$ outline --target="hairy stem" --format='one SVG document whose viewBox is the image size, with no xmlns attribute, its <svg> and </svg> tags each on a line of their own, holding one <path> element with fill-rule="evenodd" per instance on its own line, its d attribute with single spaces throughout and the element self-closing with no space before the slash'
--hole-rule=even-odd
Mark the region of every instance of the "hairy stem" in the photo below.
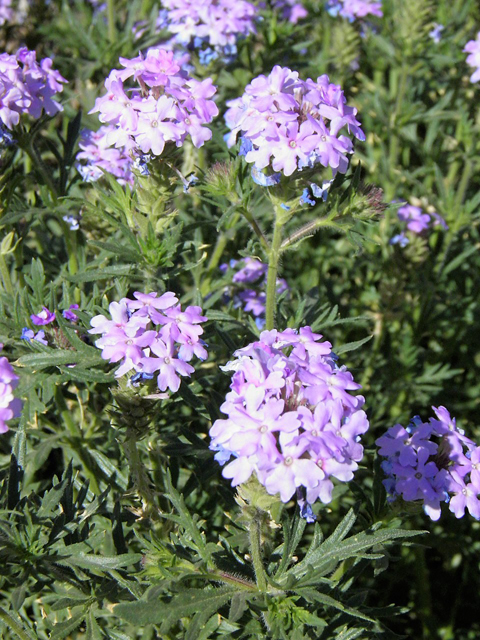
<svg viewBox="0 0 480 640">
<path fill-rule="evenodd" d="M 266 330 L 272 330 L 275 324 L 276 302 L 277 278 L 279 261 L 281 253 L 282 235 L 282 231 L 283 225 L 277 219 L 275 223 L 273 236 L 269 254 L 266 300 Z"/>
<path fill-rule="evenodd" d="M 10 271 L 6 263 L 5 256 L 2 254 L 0 254 L 0 271 L 5 291 L 11 296 L 15 295 L 14 294 L 13 286 L 11 280 Z"/>
<path fill-rule="evenodd" d="M 108 33 L 108 38 L 111 43 L 115 42 L 116 37 L 115 18 L 115 0 L 107 0 L 107 11 Z"/>
<path fill-rule="evenodd" d="M 258 587 L 261 592 L 265 592 L 267 589 L 267 582 L 261 552 L 261 536 L 260 513 L 258 510 L 257 512 L 250 522 L 249 527 L 250 550 Z"/>
<path fill-rule="evenodd" d="M 144 503 L 146 507 L 156 509 L 153 493 L 151 487 L 151 483 L 143 463 L 140 457 L 137 445 L 137 439 L 134 433 L 128 428 L 126 440 L 123 443 L 124 452 L 129 464 L 131 477 L 132 477 L 136 490 Z"/>
</svg>

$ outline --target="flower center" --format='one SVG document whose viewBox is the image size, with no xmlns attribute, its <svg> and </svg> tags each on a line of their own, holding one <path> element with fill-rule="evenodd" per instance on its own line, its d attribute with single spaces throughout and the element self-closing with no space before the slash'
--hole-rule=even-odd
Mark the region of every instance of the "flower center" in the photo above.
<svg viewBox="0 0 480 640">
<path fill-rule="evenodd" d="M 322 135 L 321 138 L 322 141 L 325 142 L 327 141 L 327 139 L 325 135 Z"/>
<path fill-rule="evenodd" d="M 151 123 L 151 127 L 153 128 L 157 128 L 158 126 L 158 122 L 157 120 L 153 120 Z"/>
<path fill-rule="evenodd" d="M 289 143 L 290 148 L 295 148 L 297 147 L 297 143 L 293 140 L 292 139 Z"/>
<path fill-rule="evenodd" d="M 415 479 L 416 478 L 420 480 L 422 478 L 422 474 L 419 472 L 418 471 L 415 475 Z"/>
<path fill-rule="evenodd" d="M 287 466 L 291 466 L 293 462 L 293 458 L 291 456 L 287 456 L 284 461 L 284 464 Z"/>
<path fill-rule="evenodd" d="M 260 433 L 264 434 L 265 433 L 269 430 L 268 429 L 266 425 L 262 425 L 259 429 Z"/>
</svg>

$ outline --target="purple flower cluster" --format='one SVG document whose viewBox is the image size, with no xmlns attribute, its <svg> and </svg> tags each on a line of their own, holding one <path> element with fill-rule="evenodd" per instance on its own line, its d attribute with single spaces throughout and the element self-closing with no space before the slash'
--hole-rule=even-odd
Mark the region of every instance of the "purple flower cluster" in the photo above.
<svg viewBox="0 0 480 640">
<path fill-rule="evenodd" d="M 450 511 L 458 518 L 463 517 L 466 508 L 474 518 L 480 519 L 480 448 L 460 430 L 446 408 L 442 406 L 433 408 L 437 418 L 430 418 L 429 423 L 423 423 L 417 416 L 405 430 L 400 423 L 390 428 L 385 435 L 376 440 L 379 450 L 379 454 L 387 458 L 381 465 L 388 477 L 383 483 L 392 500 L 402 497 L 406 501 L 423 501 L 426 514 L 433 520 L 438 520 L 441 514 L 441 502 L 448 502 Z"/>
<path fill-rule="evenodd" d="M 370 427 L 365 413 L 361 408 L 365 402 L 363 396 L 354 396 L 349 392 L 359 388 L 345 367 L 338 367 L 329 342 L 320 342 L 321 335 L 313 333 L 310 327 L 304 327 L 299 330 L 289 329 L 282 332 L 275 330 L 262 332 L 259 340 L 235 352 L 236 360 L 228 363 L 222 370 L 233 372 L 231 388 L 220 410 L 229 418 L 216 420 L 210 430 L 212 440 L 210 448 L 217 452 L 215 458 L 222 464 L 235 457 L 223 470 L 223 476 L 232 480 L 233 486 L 246 482 L 253 472 L 271 495 L 279 493 L 282 502 L 288 502 L 299 488 L 305 488 L 307 503 L 313 503 L 318 497 L 324 503 L 331 502 L 333 486 L 332 478 L 349 482 L 363 455 L 363 448 L 357 440 Z"/>
<path fill-rule="evenodd" d="M 346 18 L 352 22 L 356 19 L 360 18 L 364 18 L 370 15 L 381 17 L 383 16 L 382 7 L 382 2 L 373 0 L 329 0 L 327 3 L 327 10 L 329 14 L 335 16 L 339 15 Z"/>
<path fill-rule="evenodd" d="M 398 217 L 401 222 L 405 223 L 407 230 L 417 235 L 423 234 L 434 227 L 439 225 L 444 229 L 448 229 L 448 226 L 443 218 L 437 212 L 425 213 L 420 207 L 412 205 L 404 205 L 398 209 Z M 390 238 L 390 244 L 398 244 L 403 247 L 409 244 L 409 239 L 404 231 Z"/>
<path fill-rule="evenodd" d="M 15 374 L 11 365 L 8 361 L 6 357 L 0 357 L 0 434 L 7 432 L 8 428 L 6 421 L 19 416 L 22 406 L 22 401 L 12 395 L 18 384 L 19 377 Z M 0 352 L 4 346 L 0 344 Z"/>
<path fill-rule="evenodd" d="M 158 372 L 157 382 L 160 390 L 164 391 L 168 388 L 173 392 L 177 391 L 181 381 L 179 376 L 190 376 L 195 370 L 189 363 L 195 356 L 202 360 L 207 359 L 207 352 L 200 337 L 204 329 L 199 325 L 208 319 L 201 315 L 201 308 L 197 306 L 188 306 L 183 312 L 174 293 L 168 291 L 159 297 L 155 292 L 147 294 L 135 292 L 134 299 L 124 298 L 118 302 L 112 302 L 109 306 L 111 320 L 100 314 L 91 319 L 92 328 L 88 333 L 103 334 L 95 343 L 102 351 L 102 358 L 114 362 L 122 362 L 114 375 L 119 378 L 134 369 L 135 380 L 153 379 L 153 373 Z"/>
<path fill-rule="evenodd" d="M 79 145 L 81 151 L 77 155 L 77 169 L 85 182 L 94 182 L 100 179 L 106 172 L 115 176 L 120 184 L 133 184 L 134 177 L 132 171 L 133 160 L 131 155 L 127 154 L 123 148 L 111 148 L 107 140 L 109 134 L 114 134 L 115 130 L 115 126 L 102 126 L 95 132 L 86 129 L 82 131 L 80 138 Z"/>
<path fill-rule="evenodd" d="M 221 273 L 227 273 L 229 268 L 234 270 L 235 272 L 232 278 L 232 286 L 227 288 L 226 293 L 227 300 L 232 299 L 235 308 L 242 308 L 245 312 L 250 313 L 254 316 L 257 327 L 261 330 L 265 325 L 266 297 L 265 289 L 268 270 L 268 266 L 256 258 L 248 257 L 241 260 L 233 260 L 220 266 Z M 290 288 L 284 278 L 277 278 L 277 294 L 279 295 Z"/>
<path fill-rule="evenodd" d="M 464 48 L 463 51 L 469 54 L 466 60 L 467 64 L 475 69 L 474 73 L 471 75 L 470 80 L 473 84 L 480 80 L 480 31 L 475 40 L 469 41 Z"/>
<path fill-rule="evenodd" d="M 56 312 L 49 310 L 45 305 L 38 314 L 32 314 L 30 317 L 32 324 L 36 326 L 44 326 L 52 324 L 56 319 Z M 48 344 L 44 330 L 40 330 L 36 333 L 31 329 L 24 327 L 21 334 L 20 339 L 30 342 L 33 340 L 47 346 Z M 65 319 L 73 323 L 78 322 L 78 317 L 75 312 L 79 308 L 79 304 L 71 304 L 68 309 L 64 310 L 62 314 Z M 53 334 L 58 338 L 58 328 L 53 327 Z"/>
<path fill-rule="evenodd" d="M 36 59 L 36 53 L 24 47 L 19 49 L 15 55 L 4 53 L 0 55 L 0 119 L 7 128 L 11 129 L 19 123 L 21 114 L 27 114 L 36 119 L 40 117 L 44 110 L 51 117 L 63 109 L 53 97 L 64 89 L 62 85 L 66 81 L 59 72 L 53 69 L 51 58 L 44 58 L 38 63 Z"/>
<path fill-rule="evenodd" d="M 167 11 L 163 14 L 166 27 L 171 33 L 175 34 L 175 40 L 185 46 L 193 46 L 198 49 L 203 44 L 211 47 L 218 52 L 235 45 L 238 38 L 255 32 L 254 22 L 257 12 L 256 8 L 252 3 L 245 0 L 163 0 L 163 5 Z"/>
<path fill-rule="evenodd" d="M 153 48 L 133 59 L 119 58 L 124 70 L 112 70 L 105 82 L 107 94 L 96 100 L 95 106 L 90 113 L 98 112 L 100 121 L 111 125 L 112 130 L 106 134 L 106 143 L 125 148 L 125 152 L 134 150 L 158 156 L 162 154 L 166 143 L 173 142 L 178 147 L 182 146 L 186 136 L 190 135 L 194 145 L 199 147 L 212 137 L 212 132 L 204 126 L 218 114 L 218 108 L 210 98 L 215 94 L 216 89 L 210 78 L 198 81 L 188 76 L 187 72 L 181 69 L 174 57 L 173 52 L 158 48 Z M 131 78 L 139 85 L 135 88 L 128 88 L 123 83 Z"/>
<path fill-rule="evenodd" d="M 350 137 L 339 133 L 344 127 L 360 141 L 366 138 L 356 118 L 356 109 L 348 106 L 340 86 L 331 84 L 327 75 L 322 75 L 315 81 L 309 78 L 305 81 L 299 78 L 298 73 L 287 68 L 275 66 L 269 76 L 262 75 L 256 78 L 246 87 L 244 95 L 227 103 L 229 107 L 225 115 L 226 123 L 231 130 L 226 143 L 233 147 L 240 132 L 243 139 L 243 150 L 247 162 L 254 163 L 257 169 L 263 169 L 269 166 L 276 172 L 281 171 L 288 177 L 298 170 L 318 164 L 331 167 L 334 175 L 338 171 L 345 173 L 348 166 L 348 155 L 354 152 Z"/>
</svg>

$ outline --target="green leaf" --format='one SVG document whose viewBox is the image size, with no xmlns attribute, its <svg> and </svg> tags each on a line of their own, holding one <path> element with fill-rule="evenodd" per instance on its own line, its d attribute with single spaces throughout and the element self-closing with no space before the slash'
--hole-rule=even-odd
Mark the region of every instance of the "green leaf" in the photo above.
<svg viewBox="0 0 480 640">
<path fill-rule="evenodd" d="M 82 612 L 63 622 L 59 623 L 55 625 L 50 636 L 50 640 L 60 640 L 67 637 L 70 633 L 74 631 L 82 623 L 85 618 L 85 614 L 86 613 Z"/>
<path fill-rule="evenodd" d="M 344 344 L 339 347 L 335 348 L 335 353 L 338 355 L 355 350 L 359 348 L 368 342 L 373 338 L 373 334 L 362 339 L 357 341 Z"/>
<path fill-rule="evenodd" d="M 141 561 L 143 555 L 136 553 L 129 553 L 116 556 L 102 556 L 80 552 L 78 555 L 71 555 L 67 557 L 61 558 L 57 562 L 64 565 L 71 566 L 75 566 L 86 569 L 99 570 L 103 572 L 107 572 L 111 569 L 116 569 L 129 566 Z"/>
<path fill-rule="evenodd" d="M 305 519 L 301 517 L 297 512 L 290 523 L 284 522 L 283 530 L 284 532 L 284 544 L 276 551 L 281 554 L 281 561 L 277 570 L 273 577 L 277 580 L 284 572 L 292 561 L 292 557 L 302 537 L 307 524 Z"/>
<path fill-rule="evenodd" d="M 177 595 L 167 603 L 161 601 L 157 599 L 151 600 L 138 600 L 137 602 L 116 604 L 113 608 L 114 613 L 124 620 L 138 626 L 150 624 L 161 624 L 162 632 L 167 632 L 172 625 L 182 618 L 194 615 L 199 612 L 203 612 L 207 616 L 214 614 L 223 606 L 239 591 L 235 588 L 229 587 L 214 588 L 210 587 L 202 589 L 188 589 Z"/>
<path fill-rule="evenodd" d="M 104 636 L 100 628 L 92 611 L 90 610 L 87 616 L 86 621 L 86 635 L 85 640 L 101 640 Z"/>
<path fill-rule="evenodd" d="M 304 598 L 307 602 L 323 604 L 324 606 L 331 607 L 349 615 L 363 620 L 369 622 L 374 622 L 374 620 L 356 609 L 342 603 L 329 595 L 322 593 L 312 588 L 302 587 L 304 588 L 295 588 L 293 591 Z"/>
<path fill-rule="evenodd" d="M 351 557 L 355 557 L 374 546 L 394 542 L 399 539 L 412 537 L 426 533 L 425 531 L 412 531 L 396 529 L 384 529 L 377 531 L 370 529 L 344 540 L 340 541 L 343 535 L 343 531 L 348 530 L 348 524 L 353 525 L 352 516 L 344 519 L 332 536 L 315 549 L 309 550 L 303 560 L 289 570 L 286 575 L 297 579 L 299 585 L 304 577 L 306 583 L 315 580 L 329 572 L 341 561 Z"/>
</svg>

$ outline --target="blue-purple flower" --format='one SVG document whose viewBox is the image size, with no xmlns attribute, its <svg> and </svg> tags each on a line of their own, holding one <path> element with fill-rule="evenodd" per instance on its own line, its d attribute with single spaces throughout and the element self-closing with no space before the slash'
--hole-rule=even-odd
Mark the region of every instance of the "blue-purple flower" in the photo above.
<svg viewBox="0 0 480 640">
<path fill-rule="evenodd" d="M 480 448 L 460 430 L 446 408 L 442 407 L 433 407 L 436 416 L 424 424 L 417 416 L 406 429 L 399 424 L 392 427 L 381 437 L 376 440 L 380 455 L 386 459 L 381 465 L 387 476 L 383 482 L 392 502 L 400 497 L 405 501 L 415 501 L 422 502 L 425 511 L 432 520 L 439 520 L 441 513 L 441 502 L 448 502 L 450 511 L 458 518 L 462 517 L 467 509 L 475 519 L 480 519 Z"/>
<path fill-rule="evenodd" d="M 33 314 L 30 316 L 31 320 L 34 325 L 46 325 L 51 323 L 55 320 L 56 316 L 55 312 L 51 312 L 45 305 L 42 309 L 42 311 L 37 314 Z"/>
</svg>

